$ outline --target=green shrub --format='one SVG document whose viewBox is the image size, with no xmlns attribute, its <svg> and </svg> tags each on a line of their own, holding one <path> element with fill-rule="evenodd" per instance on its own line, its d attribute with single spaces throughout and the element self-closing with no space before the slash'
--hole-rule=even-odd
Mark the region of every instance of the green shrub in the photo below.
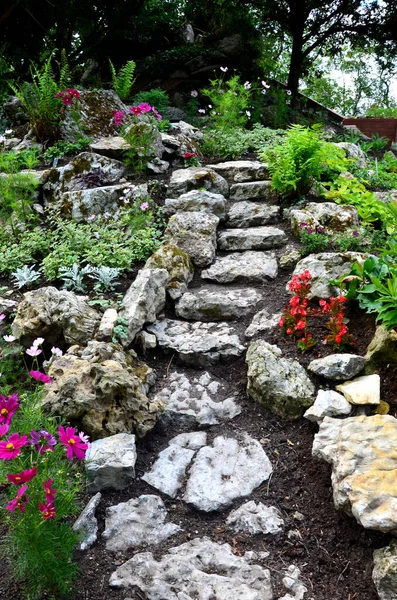
<svg viewBox="0 0 397 600">
<path fill-rule="evenodd" d="M 170 105 L 169 95 L 163 90 L 158 88 L 154 88 L 148 91 L 143 91 L 134 96 L 133 102 L 134 104 L 147 103 L 151 106 L 155 107 L 162 116 Z"/>
<path fill-rule="evenodd" d="M 210 129 L 204 133 L 204 138 L 200 145 L 203 154 L 211 158 L 228 158 L 233 159 L 240 158 L 245 154 L 249 152 L 274 148 L 284 140 L 286 131 L 270 129 L 256 123 L 251 130 L 235 128 L 227 131 Z"/>
<path fill-rule="evenodd" d="M 64 157 L 66 155 L 71 156 L 83 152 L 88 149 L 92 139 L 88 137 L 80 137 L 77 141 L 73 143 L 62 140 L 57 142 L 48 148 L 44 154 L 44 158 L 46 162 L 50 164 L 57 158 L 59 159 Z"/>
<path fill-rule="evenodd" d="M 117 73 L 113 64 L 109 58 L 109 63 L 111 72 L 113 88 L 122 101 L 126 101 L 129 99 L 132 86 L 134 82 L 134 75 L 136 64 L 133 60 L 128 61 Z"/>
<path fill-rule="evenodd" d="M 211 123 L 214 128 L 218 130 L 223 131 L 235 128 L 243 128 L 249 120 L 250 110 L 249 112 L 251 92 L 244 85 L 240 83 L 239 76 L 235 75 L 225 82 L 223 78 L 210 81 L 211 86 L 202 90 L 203 94 L 208 97 L 211 103 L 207 109 L 208 115 Z"/>
<path fill-rule="evenodd" d="M 391 107 L 380 107 L 375 105 L 368 108 L 366 112 L 366 117 L 385 118 L 397 118 L 397 106 Z"/>
<path fill-rule="evenodd" d="M 13 224 L 16 220 L 26 221 L 31 213 L 31 207 L 35 199 L 35 192 L 39 184 L 35 176 L 29 173 L 10 173 L 0 176 L 0 196 L 1 200 L 0 213 L 0 220 L 8 221 L 13 216 Z"/>
</svg>

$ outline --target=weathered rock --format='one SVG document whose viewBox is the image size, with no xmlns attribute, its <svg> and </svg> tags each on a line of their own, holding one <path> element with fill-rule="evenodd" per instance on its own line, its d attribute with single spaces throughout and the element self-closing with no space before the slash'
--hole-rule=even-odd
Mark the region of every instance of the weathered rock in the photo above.
<svg viewBox="0 0 397 600">
<path fill-rule="evenodd" d="M 95 514 L 96 509 L 102 497 L 101 493 L 97 492 L 90 500 L 72 527 L 73 531 L 78 532 L 80 537 L 79 544 L 79 548 L 83 551 L 92 546 L 97 539 L 98 527 L 98 523 Z"/>
<path fill-rule="evenodd" d="M 352 417 L 342 420 L 325 417 L 320 426 L 319 433 L 315 436 L 313 446 L 313 455 L 331 464 L 333 494 L 335 507 L 353 516 L 363 527 L 384 532 L 397 532 L 397 489 L 395 483 L 395 475 L 397 467 L 397 453 L 396 449 L 397 421 L 394 417 L 387 415 L 377 415 L 369 417 L 365 416 Z"/>
<path fill-rule="evenodd" d="M 280 214 L 280 207 L 275 205 L 271 206 L 261 203 L 244 201 L 240 201 L 232 204 L 228 212 L 228 226 L 235 228 L 241 228 L 258 227 L 277 222 Z"/>
<path fill-rule="evenodd" d="M 123 205 L 123 200 L 125 192 L 129 189 L 130 184 L 120 184 L 120 185 L 101 187 L 68 192 L 63 193 L 58 203 L 63 213 L 77 222 L 84 222 L 92 215 L 109 215 L 116 216 Z"/>
<path fill-rule="evenodd" d="M 192 598 L 210 598 L 217 600 L 273 600 L 269 571 L 256 564 L 251 565 L 247 558 L 234 555 L 230 545 L 212 542 L 209 538 L 192 540 L 169 550 L 158 562 L 150 552 L 136 554 L 129 560 L 112 573 L 109 583 L 112 587 L 131 589 L 135 586 L 150 600 L 188 600 Z"/>
<path fill-rule="evenodd" d="M 87 450 L 85 462 L 87 489 L 88 493 L 94 493 L 107 489 L 121 490 L 129 486 L 135 478 L 135 465 L 137 457 L 135 442 L 135 436 L 128 433 L 120 433 L 101 440 L 94 441 Z"/>
<path fill-rule="evenodd" d="M 194 126 L 190 123 L 185 122 L 187 121 L 180 120 L 172 126 L 179 132 L 178 139 L 180 139 L 180 135 L 185 136 L 194 140 L 199 141 L 203 139 L 203 132 L 199 128 Z"/>
<path fill-rule="evenodd" d="M 356 160 L 358 168 L 362 168 L 366 166 L 366 158 L 365 154 L 361 148 L 357 145 L 353 143 L 347 142 L 338 142 L 340 143 L 335 143 L 335 147 L 336 146 L 344 150 L 347 157 L 351 158 Z"/>
<path fill-rule="evenodd" d="M 187 290 L 187 286 L 193 278 L 194 268 L 192 263 L 188 254 L 176 246 L 171 244 L 162 244 L 158 250 L 148 259 L 145 265 L 145 269 L 165 269 L 168 273 L 168 280 L 166 284 L 166 290 L 172 299 L 177 299 Z"/>
<path fill-rule="evenodd" d="M 245 229 L 241 228 L 233 229 L 228 229 L 221 231 L 218 237 L 218 243 L 219 249 L 227 251 L 262 250 L 270 249 L 281 246 L 286 243 L 287 239 L 285 232 L 278 228 L 270 227 L 258 227 Z"/>
<path fill-rule="evenodd" d="M 327 299 L 333 295 L 338 295 L 341 291 L 329 282 L 337 279 L 341 276 L 350 272 L 351 265 L 355 262 L 362 262 L 369 256 L 363 253 L 347 252 L 342 253 L 323 253 L 310 255 L 299 261 L 294 270 L 293 275 L 302 273 L 303 271 L 308 270 L 312 276 L 311 284 L 312 288 L 308 298 L 322 298 Z M 289 290 L 287 285 L 287 292 Z"/>
<path fill-rule="evenodd" d="M 384 326 L 378 326 L 376 329 L 375 334 L 367 349 L 365 357 L 366 361 L 365 373 L 369 374 L 375 372 L 385 365 L 397 363 L 397 332 L 393 330 L 388 332 Z"/>
<path fill-rule="evenodd" d="M 109 341 L 111 340 L 118 316 L 117 310 L 112 308 L 108 308 L 104 313 L 100 322 L 98 330 L 97 336 L 96 336 L 99 341 Z"/>
<path fill-rule="evenodd" d="M 73 347 L 63 356 L 55 359 L 47 372 L 54 382 L 46 385 L 43 392 L 42 404 L 45 409 L 79 426 L 94 439 L 116 434 L 134 431 L 137 435 L 142 436 L 152 429 L 156 423 L 163 407 L 157 403 L 149 402 L 146 395 L 154 380 L 153 370 L 143 363 L 139 362 L 120 348 L 117 344 L 92 341 L 84 348 Z"/>
<path fill-rule="evenodd" d="M 304 413 L 304 417 L 313 422 L 321 422 L 326 416 L 330 417 L 343 416 L 350 414 L 352 410 L 352 405 L 340 394 L 332 390 L 319 390 L 314 404 Z"/>
<path fill-rule="evenodd" d="M 164 503 L 160 497 L 153 495 L 143 495 L 137 498 L 133 498 L 127 501 L 108 508 L 106 514 L 105 529 L 102 535 L 106 542 L 106 549 L 111 552 L 124 551 L 130 548 L 149 545 L 157 545 L 181 530 L 178 525 L 171 523 L 166 523 L 167 513 Z"/>
<path fill-rule="evenodd" d="M 166 350 L 174 350 L 182 362 L 196 366 L 203 367 L 220 362 L 229 362 L 242 354 L 245 350 L 233 328 L 224 322 L 212 323 L 195 322 L 191 323 L 169 319 L 165 319 L 147 327 L 148 331 L 156 335 L 159 346 Z"/>
<path fill-rule="evenodd" d="M 278 271 L 277 262 L 274 252 L 246 251 L 248 252 L 237 253 L 217 258 L 214 263 L 207 269 L 201 272 L 201 277 L 204 279 L 214 280 L 220 283 L 233 283 L 241 282 L 252 283 L 256 282 L 263 283 L 271 279 L 276 279 Z"/>
<path fill-rule="evenodd" d="M 284 253 L 280 256 L 279 262 L 280 268 L 284 269 L 288 269 L 294 267 L 301 257 L 300 251 L 296 249 L 292 246 L 287 246 Z"/>
<path fill-rule="evenodd" d="M 241 439 L 229 438 L 219 436 L 215 438 L 211 446 L 205 446 L 199 450 L 189 471 L 189 477 L 183 498 L 188 503 L 192 504 L 195 508 L 206 512 L 223 510 L 232 504 L 234 500 L 246 497 L 263 482 L 269 478 L 273 470 L 270 462 L 260 443 L 246 434 Z"/>
<path fill-rule="evenodd" d="M 251 181 L 261 181 L 270 179 L 269 173 L 267 165 L 258 161 L 241 160 L 237 161 L 230 161 L 207 166 L 212 169 L 227 180 L 230 183 L 239 183 Z"/>
<path fill-rule="evenodd" d="M 284 522 L 278 509 L 274 507 L 267 507 L 260 502 L 248 501 L 235 510 L 231 511 L 226 520 L 227 526 L 237 532 L 241 531 L 248 534 L 253 535 L 261 533 L 275 535 L 283 530 Z"/>
<path fill-rule="evenodd" d="M 314 401 L 315 387 L 308 377 L 304 368 L 296 361 L 288 359 L 282 357 L 282 352 L 277 346 L 271 345 L 261 339 L 250 343 L 246 359 L 248 366 L 248 379 L 247 392 L 249 396 L 262 405 L 268 410 L 284 418 L 291 419 L 297 419 L 301 417 L 304 409 L 309 407 Z"/>
<path fill-rule="evenodd" d="M 156 489 L 174 498 L 182 486 L 186 471 L 197 449 L 205 446 L 207 437 L 205 432 L 194 432 L 187 434 L 182 434 L 170 440 L 169 446 L 162 451 L 152 466 L 151 470 L 143 475 L 142 479 Z"/>
<path fill-rule="evenodd" d="M 224 219 L 226 214 L 225 203 L 225 198 L 222 194 L 199 190 L 192 190 L 176 198 L 167 198 L 165 201 L 165 208 L 168 214 L 173 214 L 179 212 L 204 212 L 216 215 L 220 219 Z"/>
<path fill-rule="evenodd" d="M 129 144 L 120 136 L 111 136 L 107 137 L 101 138 L 90 144 L 90 150 L 94 153 L 113 159 L 121 161 L 125 154 L 125 151 L 129 149 Z"/>
<path fill-rule="evenodd" d="M 252 181 L 254 182 L 235 183 L 230 186 L 230 201 L 234 202 L 244 200 L 255 200 L 260 199 L 264 201 L 274 201 L 278 200 L 279 196 L 278 192 L 274 191 L 271 185 L 271 181 Z"/>
<path fill-rule="evenodd" d="M 0 315 L 5 315 L 6 319 L 0 319 L 0 335 L 3 335 L 7 333 L 9 325 L 8 317 L 13 313 L 17 311 L 18 304 L 16 301 L 0 297 Z"/>
<path fill-rule="evenodd" d="M 309 371 L 319 376 L 332 380 L 340 380 L 345 381 L 357 375 L 364 369 L 366 362 L 365 358 L 357 355 L 345 353 L 338 354 L 334 354 L 318 359 L 311 361 L 308 366 Z"/>
<path fill-rule="evenodd" d="M 229 186 L 226 180 L 210 168 L 202 167 L 190 167 L 184 169 L 176 170 L 172 173 L 167 194 L 168 198 L 176 198 L 192 190 L 197 190 L 204 187 L 207 191 L 220 194 L 226 197 L 229 195 Z"/>
<path fill-rule="evenodd" d="M 162 388 L 152 399 L 156 402 L 161 402 L 165 407 L 161 417 L 162 421 L 176 425 L 192 424 L 203 425 L 212 425 L 231 419 L 240 414 L 241 409 L 236 403 L 234 398 L 227 395 L 225 387 L 221 381 L 212 378 L 208 371 L 190 379 L 183 373 L 174 372 L 167 377 Z"/>
<path fill-rule="evenodd" d="M 201 212 L 182 212 L 174 215 L 170 218 L 165 233 L 165 238 L 169 243 L 178 247 L 188 254 L 195 265 L 201 268 L 207 266 L 213 262 L 215 256 L 216 246 L 216 230 L 219 223 L 219 218 L 214 215 Z"/>
<path fill-rule="evenodd" d="M 154 349 L 157 345 L 157 340 L 156 336 L 145 331 L 141 331 L 135 338 L 135 343 L 141 348 L 143 352 L 145 352 L 150 349 Z"/>
<path fill-rule="evenodd" d="M 251 323 L 245 332 L 245 336 L 249 338 L 254 336 L 260 332 L 267 331 L 276 327 L 283 313 L 276 313 L 271 315 L 267 309 L 263 309 L 256 314 L 253 319 Z"/>
<path fill-rule="evenodd" d="M 296 236 L 301 229 L 300 224 L 305 223 L 314 229 L 319 226 L 323 226 L 332 231 L 343 231 L 359 225 L 359 220 L 357 211 L 355 207 L 350 205 L 341 205 L 331 202 L 320 202 L 316 203 L 308 203 L 304 208 L 294 209 L 290 211 L 291 221 L 291 227 Z"/>
<path fill-rule="evenodd" d="M 160 174 L 166 172 L 170 166 L 170 163 L 164 160 L 162 160 L 158 157 L 155 157 L 147 163 L 147 169 L 151 172 L 156 174 Z"/>
<path fill-rule="evenodd" d="M 374 564 L 374 568 L 372 574 L 372 578 L 375 585 L 379 600 L 395 600 L 397 597 L 397 545 L 395 541 L 391 541 L 388 546 L 375 550 L 373 554 Z"/>
<path fill-rule="evenodd" d="M 375 192 L 375 199 L 382 202 L 387 203 L 391 202 L 390 201 L 390 200 L 397 201 L 397 190 L 393 189 L 395 190 L 388 190 L 384 192 L 379 191 Z"/>
<path fill-rule="evenodd" d="M 299 568 L 293 565 L 290 565 L 287 570 L 283 579 L 283 584 L 285 588 L 293 594 L 288 593 L 278 600 L 303 600 L 304 596 L 308 591 L 306 587 L 300 580 L 300 575 L 301 573 Z"/>
<path fill-rule="evenodd" d="M 44 337 L 47 343 L 57 345 L 63 338 L 67 344 L 85 344 L 94 337 L 94 333 L 100 321 L 101 315 L 89 306 L 83 297 L 77 295 L 70 291 L 58 290 L 54 287 L 49 286 L 25 293 L 24 298 L 19 304 L 17 314 L 12 326 L 12 332 L 15 337 L 20 338 L 23 345 L 31 344 L 36 337 Z"/>
<path fill-rule="evenodd" d="M 140 270 L 135 280 L 127 291 L 122 302 L 122 308 L 120 312 L 120 316 L 128 320 L 127 336 L 123 342 L 126 346 L 132 343 L 136 335 L 142 328 L 145 323 L 152 323 L 156 321 L 156 315 L 165 307 L 166 291 L 166 285 L 169 279 L 168 272 L 164 269 L 154 269 L 146 268 Z"/>
<path fill-rule="evenodd" d="M 251 313 L 255 310 L 255 305 L 263 299 L 263 295 L 254 288 L 245 288 L 228 290 L 223 288 L 212 288 L 202 287 L 198 289 L 186 292 L 180 299 L 175 307 L 175 312 L 177 316 L 190 320 L 205 321 L 213 321 L 232 320 Z"/>
<path fill-rule="evenodd" d="M 380 405 L 380 377 L 376 374 L 358 377 L 355 379 L 336 386 L 336 389 L 341 392 L 350 403 L 356 405 L 364 405 L 368 404 L 375 405 Z"/>
</svg>

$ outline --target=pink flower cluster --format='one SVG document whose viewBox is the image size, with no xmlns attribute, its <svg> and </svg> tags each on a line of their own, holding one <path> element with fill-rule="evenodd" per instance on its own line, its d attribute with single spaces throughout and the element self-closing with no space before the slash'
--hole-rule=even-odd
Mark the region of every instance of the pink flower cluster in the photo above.
<svg viewBox="0 0 397 600">
<path fill-rule="evenodd" d="M 136 106 L 132 106 L 129 110 L 130 114 L 135 115 L 133 116 L 138 116 L 143 114 L 152 112 L 157 119 L 161 120 L 162 118 L 161 114 L 157 110 L 156 108 L 151 106 L 147 103 L 143 102 Z M 113 116 L 113 119 L 116 126 L 122 125 L 126 117 L 125 111 L 116 111 Z"/>
<path fill-rule="evenodd" d="M 77 89 L 69 88 L 65 90 L 56 94 L 55 96 L 56 98 L 60 98 L 65 107 L 72 104 L 74 99 L 76 99 L 80 97 L 80 93 Z"/>
<path fill-rule="evenodd" d="M 29 437 L 25 434 L 13 433 L 6 439 L 0 441 L 0 460 L 8 461 L 20 456 L 24 447 L 31 447 L 40 455 L 53 451 L 57 441 L 52 434 L 44 430 L 36 431 L 32 430 Z M 8 502 L 5 508 L 11 512 L 18 510 L 22 513 L 30 499 L 27 495 L 28 484 L 38 473 L 37 466 L 20 472 L 6 474 L 9 484 L 19 487 L 16 496 Z M 67 458 L 71 460 L 75 457 L 79 460 L 83 460 L 89 445 L 88 437 L 81 432 L 78 434 L 75 428 L 59 426 L 58 433 L 60 442 L 66 449 Z M 8 432 L 13 416 L 19 407 L 19 398 L 17 394 L 8 397 L 0 396 L 0 437 L 4 437 Z M 52 486 L 53 480 L 49 479 L 43 482 L 45 497 L 45 502 L 37 504 L 44 520 L 48 520 L 56 517 L 56 509 L 54 505 L 56 490 Z"/>
</svg>

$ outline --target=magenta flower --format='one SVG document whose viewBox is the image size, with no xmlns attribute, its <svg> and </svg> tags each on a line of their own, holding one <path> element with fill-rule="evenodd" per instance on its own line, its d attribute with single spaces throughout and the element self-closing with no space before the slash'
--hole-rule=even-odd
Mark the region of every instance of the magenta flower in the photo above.
<svg viewBox="0 0 397 600">
<path fill-rule="evenodd" d="M 38 504 L 39 511 L 41 512 L 44 519 L 47 520 L 51 519 L 56 517 L 56 512 L 55 508 L 52 503 L 47 502 L 42 504 Z"/>
<path fill-rule="evenodd" d="M 18 490 L 17 495 L 13 500 L 9 501 L 5 508 L 13 513 L 18 507 L 20 511 L 23 514 L 25 507 L 26 504 L 29 500 L 28 496 L 23 502 L 23 498 L 28 488 L 28 485 L 24 485 Z"/>
<path fill-rule="evenodd" d="M 353 231 L 353 234 L 352 234 L 354 237 L 358 237 L 360 235 L 358 231 Z"/>
<path fill-rule="evenodd" d="M 53 379 L 43 373 L 39 372 L 41 371 L 31 370 L 29 373 L 33 378 L 45 384 L 48 384 L 53 382 Z"/>
<path fill-rule="evenodd" d="M 20 436 L 18 433 L 14 433 L 7 439 L 9 440 L 0 441 L 0 459 L 5 460 L 10 460 L 20 455 L 21 453 L 21 448 L 25 446 L 28 442 L 27 435 Z"/>
<path fill-rule="evenodd" d="M 153 106 L 152 110 L 155 115 L 158 118 L 156 119 L 162 120 L 162 116 Z"/>
<path fill-rule="evenodd" d="M 73 99 L 72 97 L 68 95 L 64 95 L 62 98 L 62 102 L 64 105 L 65 106 L 71 105 L 73 103 Z"/>
<path fill-rule="evenodd" d="M 19 398 L 17 394 L 14 394 L 9 397 L 0 396 L 0 425 L 9 425 L 11 422 L 13 416 L 19 407 Z"/>
<path fill-rule="evenodd" d="M 142 111 L 140 107 L 138 106 L 134 106 L 130 108 L 130 113 L 136 115 L 142 114 Z"/>
<path fill-rule="evenodd" d="M 2 437 L 7 434 L 9 429 L 9 425 L 8 424 L 6 425 L 0 425 L 0 437 Z"/>
<path fill-rule="evenodd" d="M 48 481 L 43 482 L 43 487 L 45 492 L 46 498 L 46 502 L 50 504 L 54 503 L 56 490 L 50 487 L 52 486 L 53 480 L 51 479 L 46 480 Z"/>
<path fill-rule="evenodd" d="M 3 313 L 1 314 L 0 315 L 0 321 L 4 320 L 6 317 L 7 316 Z"/>
<path fill-rule="evenodd" d="M 34 477 L 37 475 L 37 469 L 35 466 L 34 468 L 15 474 L 7 474 L 6 476 L 9 482 L 16 486 L 27 483 Z"/>
<path fill-rule="evenodd" d="M 147 211 L 145 210 L 149 209 L 149 203 L 147 202 L 143 202 L 140 206 L 140 209 L 143 211 Z"/>
<path fill-rule="evenodd" d="M 121 110 L 123 111 L 115 111 L 113 119 L 115 124 L 118 126 L 122 124 L 125 118 L 125 111 Z"/>
<path fill-rule="evenodd" d="M 56 98 L 62 98 L 64 94 L 63 92 L 60 92 L 56 94 L 55 97 Z"/>
<path fill-rule="evenodd" d="M 34 346 L 32 346 L 32 347 L 26 350 L 26 354 L 27 354 L 32 357 L 35 357 L 41 354 L 42 352 L 42 350 Z"/>
<path fill-rule="evenodd" d="M 37 432 L 31 429 L 30 434 L 29 444 L 33 446 L 35 450 L 41 454 L 43 454 L 49 451 L 53 451 L 53 447 L 57 444 L 55 437 L 51 434 L 45 430 L 41 430 Z"/>
<path fill-rule="evenodd" d="M 85 457 L 85 453 L 88 448 L 88 444 L 83 442 L 76 434 L 75 428 L 71 427 L 67 427 L 66 430 L 61 425 L 58 430 L 60 442 L 67 448 L 67 458 L 73 459 L 74 454 L 78 460 L 83 460 Z"/>
<path fill-rule="evenodd" d="M 138 107 L 141 111 L 141 113 L 146 113 L 151 111 L 152 109 L 152 107 L 147 103 L 143 102 L 138 105 Z"/>
<path fill-rule="evenodd" d="M 79 98 L 80 96 L 80 92 L 77 90 L 73 88 L 67 88 L 64 93 L 72 97 L 73 98 Z"/>
</svg>

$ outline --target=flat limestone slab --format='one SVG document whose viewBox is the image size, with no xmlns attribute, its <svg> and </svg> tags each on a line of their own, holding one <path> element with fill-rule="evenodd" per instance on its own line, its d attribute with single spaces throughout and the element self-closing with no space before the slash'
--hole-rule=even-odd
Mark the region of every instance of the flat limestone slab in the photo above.
<svg viewBox="0 0 397 600">
<path fill-rule="evenodd" d="M 284 245 L 288 239 L 284 231 L 275 227 L 264 227 L 227 229 L 220 232 L 218 236 L 218 246 L 220 250 L 230 251 L 261 250 L 270 249 Z"/>
<path fill-rule="evenodd" d="M 278 199 L 278 193 L 271 188 L 271 181 L 254 181 L 252 182 L 235 183 L 230 186 L 230 201 L 235 202 L 235 201 L 257 199 L 262 199 L 266 201 L 273 201 Z"/>
<path fill-rule="evenodd" d="M 355 405 L 380 405 L 380 377 L 376 374 L 358 377 L 355 379 L 336 386 L 336 389 L 342 393 L 348 402 Z"/>
<path fill-rule="evenodd" d="M 254 312 L 256 304 L 263 299 L 262 294 L 253 288 L 244 288 L 231 290 L 227 289 L 214 289 L 203 287 L 199 289 L 186 292 L 177 303 L 175 307 L 175 312 L 177 316 L 190 320 L 205 321 L 212 321 L 233 320 Z"/>
<path fill-rule="evenodd" d="M 212 165 L 208 165 L 208 167 L 216 172 L 223 177 L 230 183 L 239 183 L 253 181 L 269 180 L 269 172 L 266 164 L 258 161 L 241 160 L 239 161 L 228 161 Z"/>
<path fill-rule="evenodd" d="M 280 214 L 280 207 L 275 205 L 268 205 L 263 203 L 247 201 L 240 201 L 232 204 L 228 212 L 228 216 L 227 223 L 229 227 L 244 228 L 261 226 L 277 222 Z"/>
<path fill-rule="evenodd" d="M 214 280 L 220 283 L 231 283 L 235 282 L 248 283 L 262 283 L 277 277 L 278 271 L 278 267 L 276 258 L 273 252 L 248 251 L 229 255 L 222 257 L 218 257 L 212 265 L 207 269 L 202 271 L 201 275 L 202 279 Z"/>
</svg>

